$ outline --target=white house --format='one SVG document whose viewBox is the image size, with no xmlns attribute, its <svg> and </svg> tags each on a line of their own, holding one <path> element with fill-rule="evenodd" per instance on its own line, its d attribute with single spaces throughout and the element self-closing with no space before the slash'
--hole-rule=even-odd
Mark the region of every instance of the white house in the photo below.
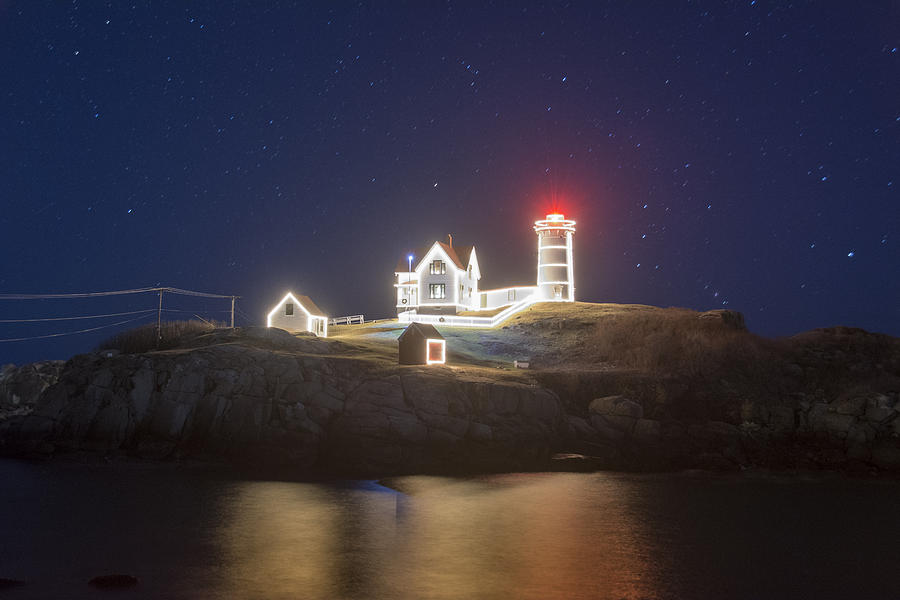
<svg viewBox="0 0 900 600">
<path fill-rule="evenodd" d="M 453 246 L 436 240 L 429 249 L 419 252 L 418 258 L 410 254 L 405 261 L 401 260 L 396 267 L 396 301 L 398 313 L 413 310 L 425 314 L 454 314 L 471 309 L 478 304 L 478 280 L 482 278 L 474 246 Z"/>
<path fill-rule="evenodd" d="M 534 302 L 549 301 L 573 302 L 575 298 L 573 263 L 573 236 L 575 232 L 575 221 L 565 219 L 563 214 L 553 213 L 534 223 L 534 230 L 538 237 L 537 270 L 537 285 L 527 285 L 491 290 L 479 290 L 479 284 L 482 274 L 474 246 L 453 246 L 451 236 L 446 244 L 437 240 L 426 250 L 409 255 L 398 263 L 395 269 L 396 307 L 401 321 L 477 327 L 491 327 Z"/>
<path fill-rule="evenodd" d="M 275 327 L 291 332 L 310 332 L 321 337 L 327 337 L 328 318 L 315 304 L 308 296 L 298 295 L 288 292 L 284 298 L 274 307 L 267 317 L 267 327 Z"/>
</svg>

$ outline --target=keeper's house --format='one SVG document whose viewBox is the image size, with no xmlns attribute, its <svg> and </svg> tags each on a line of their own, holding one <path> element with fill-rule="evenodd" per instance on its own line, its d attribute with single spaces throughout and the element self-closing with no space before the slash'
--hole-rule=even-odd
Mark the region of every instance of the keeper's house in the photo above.
<svg viewBox="0 0 900 600">
<path fill-rule="evenodd" d="M 474 246 L 462 246 L 456 247 L 436 240 L 428 250 L 418 252 L 419 259 L 410 254 L 406 260 L 399 261 L 395 269 L 398 313 L 412 310 L 425 314 L 444 314 L 453 315 L 470 309 L 478 297 L 478 281 L 481 275 Z"/>
<path fill-rule="evenodd" d="M 308 296 L 300 295 L 295 295 L 289 292 L 272 310 L 267 317 L 267 327 L 273 327 L 283 329 L 290 332 L 309 332 L 321 337 L 327 337 L 328 317 L 315 304 Z"/>
</svg>

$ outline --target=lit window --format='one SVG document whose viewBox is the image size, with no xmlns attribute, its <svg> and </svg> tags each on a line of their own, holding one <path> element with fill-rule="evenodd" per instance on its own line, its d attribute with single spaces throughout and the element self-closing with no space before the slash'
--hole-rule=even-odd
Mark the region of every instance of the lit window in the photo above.
<svg viewBox="0 0 900 600">
<path fill-rule="evenodd" d="M 432 299 L 445 299 L 445 284 L 429 284 L 429 297 Z"/>
<path fill-rule="evenodd" d="M 426 364 L 444 364 L 446 361 L 446 344 L 445 340 L 427 339 Z"/>
<path fill-rule="evenodd" d="M 293 303 L 286 303 L 284 307 L 285 312 L 285 316 L 293 316 L 294 312 L 294 307 Z"/>
<path fill-rule="evenodd" d="M 472 265 L 469 265 L 468 268 L 468 275 L 471 280 L 472 276 L 473 269 Z"/>
<path fill-rule="evenodd" d="M 440 260 L 434 260 L 430 265 L 430 274 L 446 274 L 446 266 L 444 262 Z"/>
<path fill-rule="evenodd" d="M 512 290 L 508 290 L 508 301 L 514 301 L 516 298 L 516 290 L 514 289 L 510 289 Z"/>
</svg>

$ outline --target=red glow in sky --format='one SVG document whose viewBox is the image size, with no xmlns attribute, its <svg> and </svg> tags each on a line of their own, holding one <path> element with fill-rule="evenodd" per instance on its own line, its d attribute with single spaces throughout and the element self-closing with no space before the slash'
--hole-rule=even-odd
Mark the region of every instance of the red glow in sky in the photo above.
<svg viewBox="0 0 900 600">
<path fill-rule="evenodd" d="M 559 214 L 566 215 L 570 218 L 574 215 L 579 212 L 576 207 L 579 203 L 576 199 L 578 195 L 569 191 L 563 192 L 556 190 L 542 196 L 539 201 L 540 206 L 539 213 L 541 215 Z"/>
</svg>

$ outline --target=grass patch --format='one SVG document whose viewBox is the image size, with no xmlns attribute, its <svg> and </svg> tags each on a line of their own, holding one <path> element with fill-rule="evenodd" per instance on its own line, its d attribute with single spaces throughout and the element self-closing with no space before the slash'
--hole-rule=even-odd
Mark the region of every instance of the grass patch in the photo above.
<svg viewBox="0 0 900 600">
<path fill-rule="evenodd" d="M 134 354 L 175 348 L 180 346 L 185 342 L 198 336 L 226 326 L 225 322 L 189 320 L 187 321 L 171 321 L 163 322 L 158 336 L 156 324 L 149 324 L 119 333 L 105 340 L 97 347 L 97 351 L 115 349 L 124 354 Z"/>
<path fill-rule="evenodd" d="M 608 316 L 596 324 L 586 340 L 598 360 L 654 373 L 676 374 L 692 377 L 708 377 L 733 363 L 747 365 L 758 361 L 775 350 L 773 341 L 760 338 L 744 330 L 727 326 L 718 320 L 698 318 L 697 312 L 681 309 L 668 309 Z"/>
</svg>

